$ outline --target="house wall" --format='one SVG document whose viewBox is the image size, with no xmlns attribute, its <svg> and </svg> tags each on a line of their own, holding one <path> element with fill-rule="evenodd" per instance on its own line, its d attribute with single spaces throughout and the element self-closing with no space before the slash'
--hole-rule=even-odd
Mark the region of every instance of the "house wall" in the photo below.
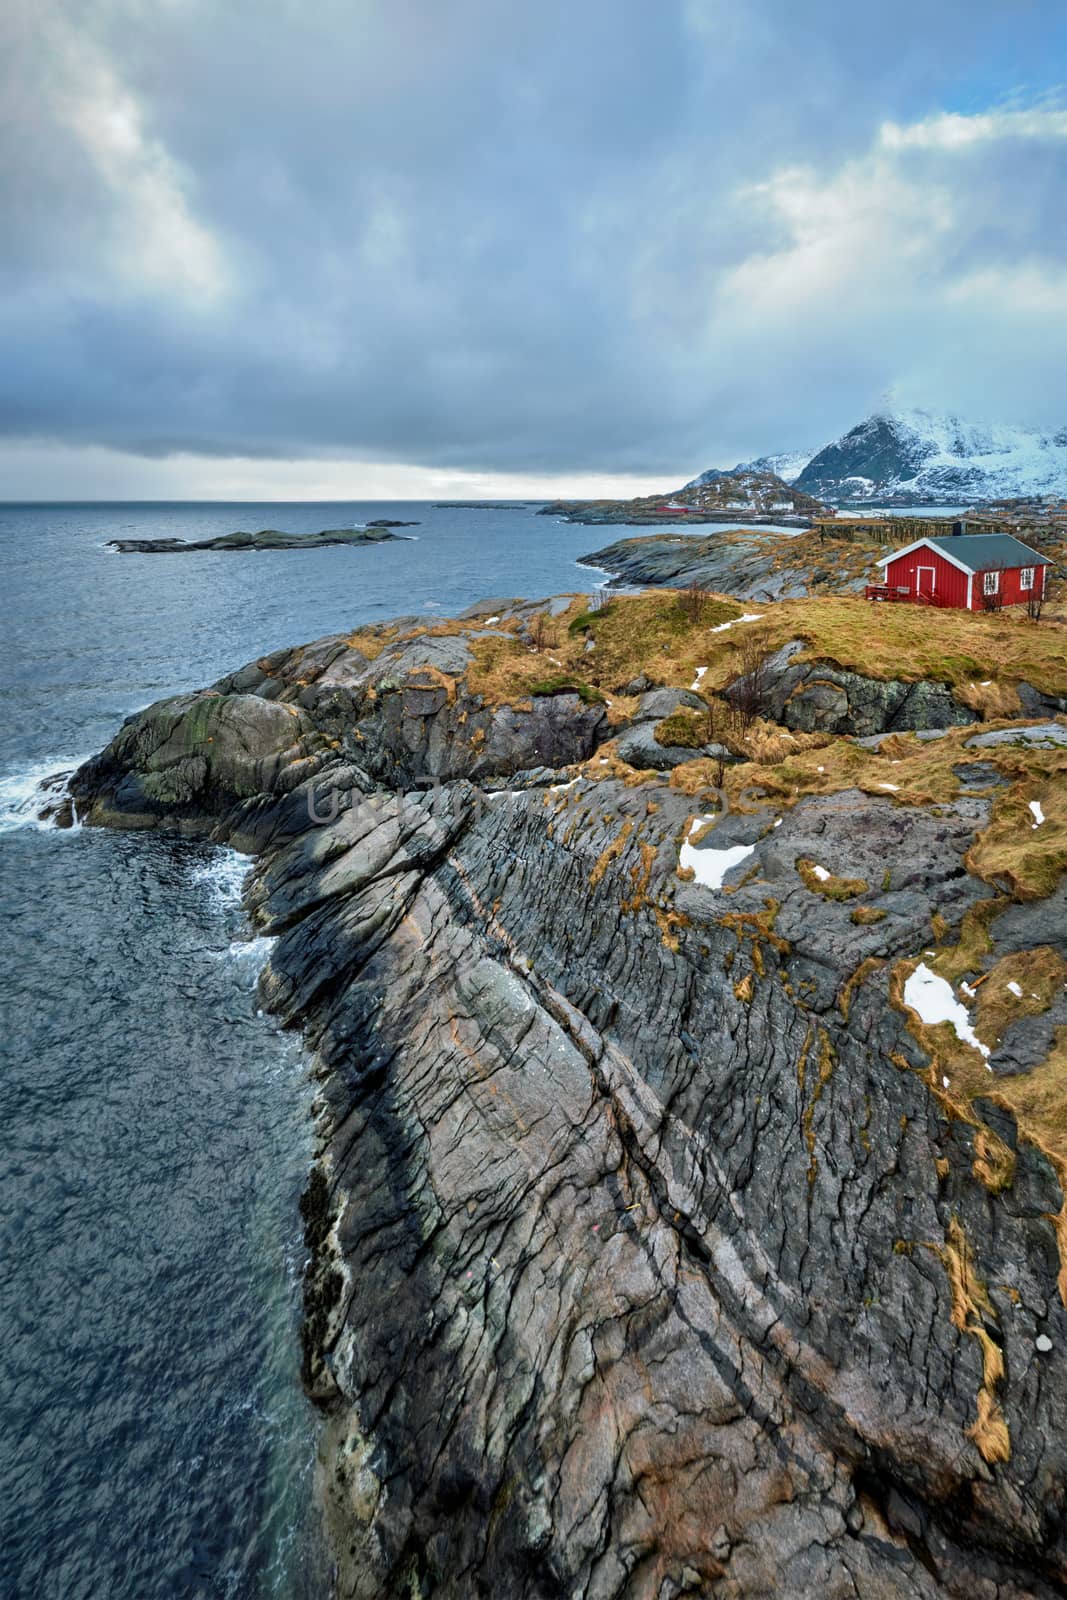
<svg viewBox="0 0 1067 1600">
<path fill-rule="evenodd" d="M 918 567 L 935 567 L 934 590 L 936 598 L 941 604 L 959 608 L 967 608 L 967 574 L 961 571 L 937 552 L 926 547 L 893 559 L 887 564 L 885 581 L 892 586 L 907 586 L 913 597 L 917 593 Z"/>
<path fill-rule="evenodd" d="M 1025 604 L 1031 593 L 1022 589 L 1020 582 L 1022 567 L 1006 569 L 1000 573 L 1000 590 L 1004 605 Z M 1044 580 L 1045 568 L 1034 564 L 1033 594 L 1041 594 Z M 974 592 L 973 609 L 982 609 L 982 578 L 976 574 L 973 588 Z"/>
<path fill-rule="evenodd" d="M 907 586 L 913 596 L 917 593 L 918 567 L 935 566 L 935 596 L 942 605 L 965 609 L 968 604 L 968 574 L 960 570 L 939 553 L 929 549 L 919 549 L 894 559 L 887 564 L 885 582 L 894 586 Z M 1030 595 L 1020 587 L 1021 567 L 1000 571 L 1000 588 L 1004 605 L 1024 604 Z M 971 610 L 982 611 L 982 576 L 976 572 L 971 587 Z M 1033 592 L 1040 595 L 1044 579 L 1044 568 L 1035 564 Z"/>
</svg>

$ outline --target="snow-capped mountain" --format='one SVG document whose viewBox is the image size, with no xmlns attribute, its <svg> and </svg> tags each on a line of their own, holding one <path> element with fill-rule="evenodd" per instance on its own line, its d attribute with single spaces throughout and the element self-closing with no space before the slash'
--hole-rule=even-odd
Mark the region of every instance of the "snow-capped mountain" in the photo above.
<svg viewBox="0 0 1067 1600">
<path fill-rule="evenodd" d="M 710 468 L 685 487 L 700 487 L 747 471 L 770 472 L 809 495 L 830 502 L 912 505 L 952 505 L 1020 497 L 1067 497 L 1067 427 L 1054 432 L 1009 425 L 972 423 L 956 416 L 915 409 L 875 413 L 817 452 L 789 452 L 765 456 L 724 471 Z"/>
<path fill-rule="evenodd" d="M 910 504 L 960 504 L 1007 498 L 1067 495 L 1067 428 L 1054 433 L 1007 425 L 974 424 L 955 416 L 914 410 L 872 415 L 812 457 L 796 480 L 797 487 L 820 498 L 835 501 Z"/>
<path fill-rule="evenodd" d="M 728 470 L 709 469 L 687 484 L 685 488 L 696 488 L 724 478 L 747 472 L 771 473 L 787 483 L 792 483 L 797 479 L 807 463 L 812 459 L 813 451 L 787 452 L 764 456 L 751 461 L 740 463 Z"/>
</svg>

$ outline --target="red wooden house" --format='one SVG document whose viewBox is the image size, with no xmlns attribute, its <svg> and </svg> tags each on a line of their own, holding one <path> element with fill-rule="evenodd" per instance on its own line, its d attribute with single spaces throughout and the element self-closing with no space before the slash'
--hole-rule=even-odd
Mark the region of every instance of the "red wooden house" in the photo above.
<svg viewBox="0 0 1067 1600">
<path fill-rule="evenodd" d="M 908 601 L 943 607 L 980 611 L 1025 603 L 1043 594 L 1044 570 L 1050 561 L 1008 534 L 957 535 L 925 537 L 881 559 L 877 564 L 884 569 L 884 582 L 866 587 L 867 598 Z"/>
</svg>

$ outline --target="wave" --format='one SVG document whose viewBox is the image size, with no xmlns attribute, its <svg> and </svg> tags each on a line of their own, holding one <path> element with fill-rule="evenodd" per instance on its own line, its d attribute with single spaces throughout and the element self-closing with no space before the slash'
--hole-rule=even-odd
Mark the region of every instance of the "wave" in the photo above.
<svg viewBox="0 0 1067 1600">
<path fill-rule="evenodd" d="M 243 886 L 251 864 L 248 857 L 235 850 L 220 845 L 213 852 L 210 860 L 193 869 L 193 881 L 204 886 L 210 897 L 221 910 L 241 909 Z"/>
<path fill-rule="evenodd" d="M 57 829 L 54 820 L 41 818 L 38 813 L 47 800 L 56 805 L 66 797 L 70 778 L 74 771 L 88 759 L 85 755 L 72 758 L 58 758 L 16 770 L 0 778 L 0 835 L 26 828 L 34 828 L 44 831 L 75 831 Z"/>
<path fill-rule="evenodd" d="M 242 897 L 244 885 L 252 864 L 249 857 L 224 845 L 213 849 L 211 858 L 193 869 L 193 881 L 204 889 L 214 911 L 223 914 L 229 922 L 237 913 L 243 916 Z M 274 936 L 249 934 L 232 940 L 215 952 L 215 957 L 233 968 L 237 980 L 241 987 L 254 989 L 261 971 L 268 959 L 274 942 Z"/>
</svg>

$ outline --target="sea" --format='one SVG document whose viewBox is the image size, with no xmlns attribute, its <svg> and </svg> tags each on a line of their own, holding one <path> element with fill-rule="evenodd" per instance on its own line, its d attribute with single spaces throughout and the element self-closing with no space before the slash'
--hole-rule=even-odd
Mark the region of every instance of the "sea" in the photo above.
<svg viewBox="0 0 1067 1600">
<path fill-rule="evenodd" d="M 239 903 L 246 862 L 232 851 L 155 836 L 40 826 L 35 820 L 36 784 L 103 747 L 128 715 L 157 699 L 202 685 L 265 652 L 400 614 L 447 616 L 483 597 L 591 592 L 605 577 L 575 561 L 627 530 L 572 526 L 527 506 L 463 509 L 414 503 L 0 504 L 0 577 L 4 621 L 0 673 L 8 710 L 0 722 L 0 985 L 5 1013 L 0 1091 L 0 1593 L 5 1600 L 322 1599 L 331 1587 L 315 1510 L 316 1416 L 299 1386 L 299 1311 L 303 1250 L 297 1203 L 313 1155 L 308 1062 L 297 1038 L 282 1033 L 258 1008 L 255 982 L 270 945 L 249 935 Z M 297 551 L 139 555 L 110 551 L 110 538 L 204 537 L 267 526 L 297 533 L 359 525 L 381 516 L 416 522 L 394 543 Z"/>
</svg>

